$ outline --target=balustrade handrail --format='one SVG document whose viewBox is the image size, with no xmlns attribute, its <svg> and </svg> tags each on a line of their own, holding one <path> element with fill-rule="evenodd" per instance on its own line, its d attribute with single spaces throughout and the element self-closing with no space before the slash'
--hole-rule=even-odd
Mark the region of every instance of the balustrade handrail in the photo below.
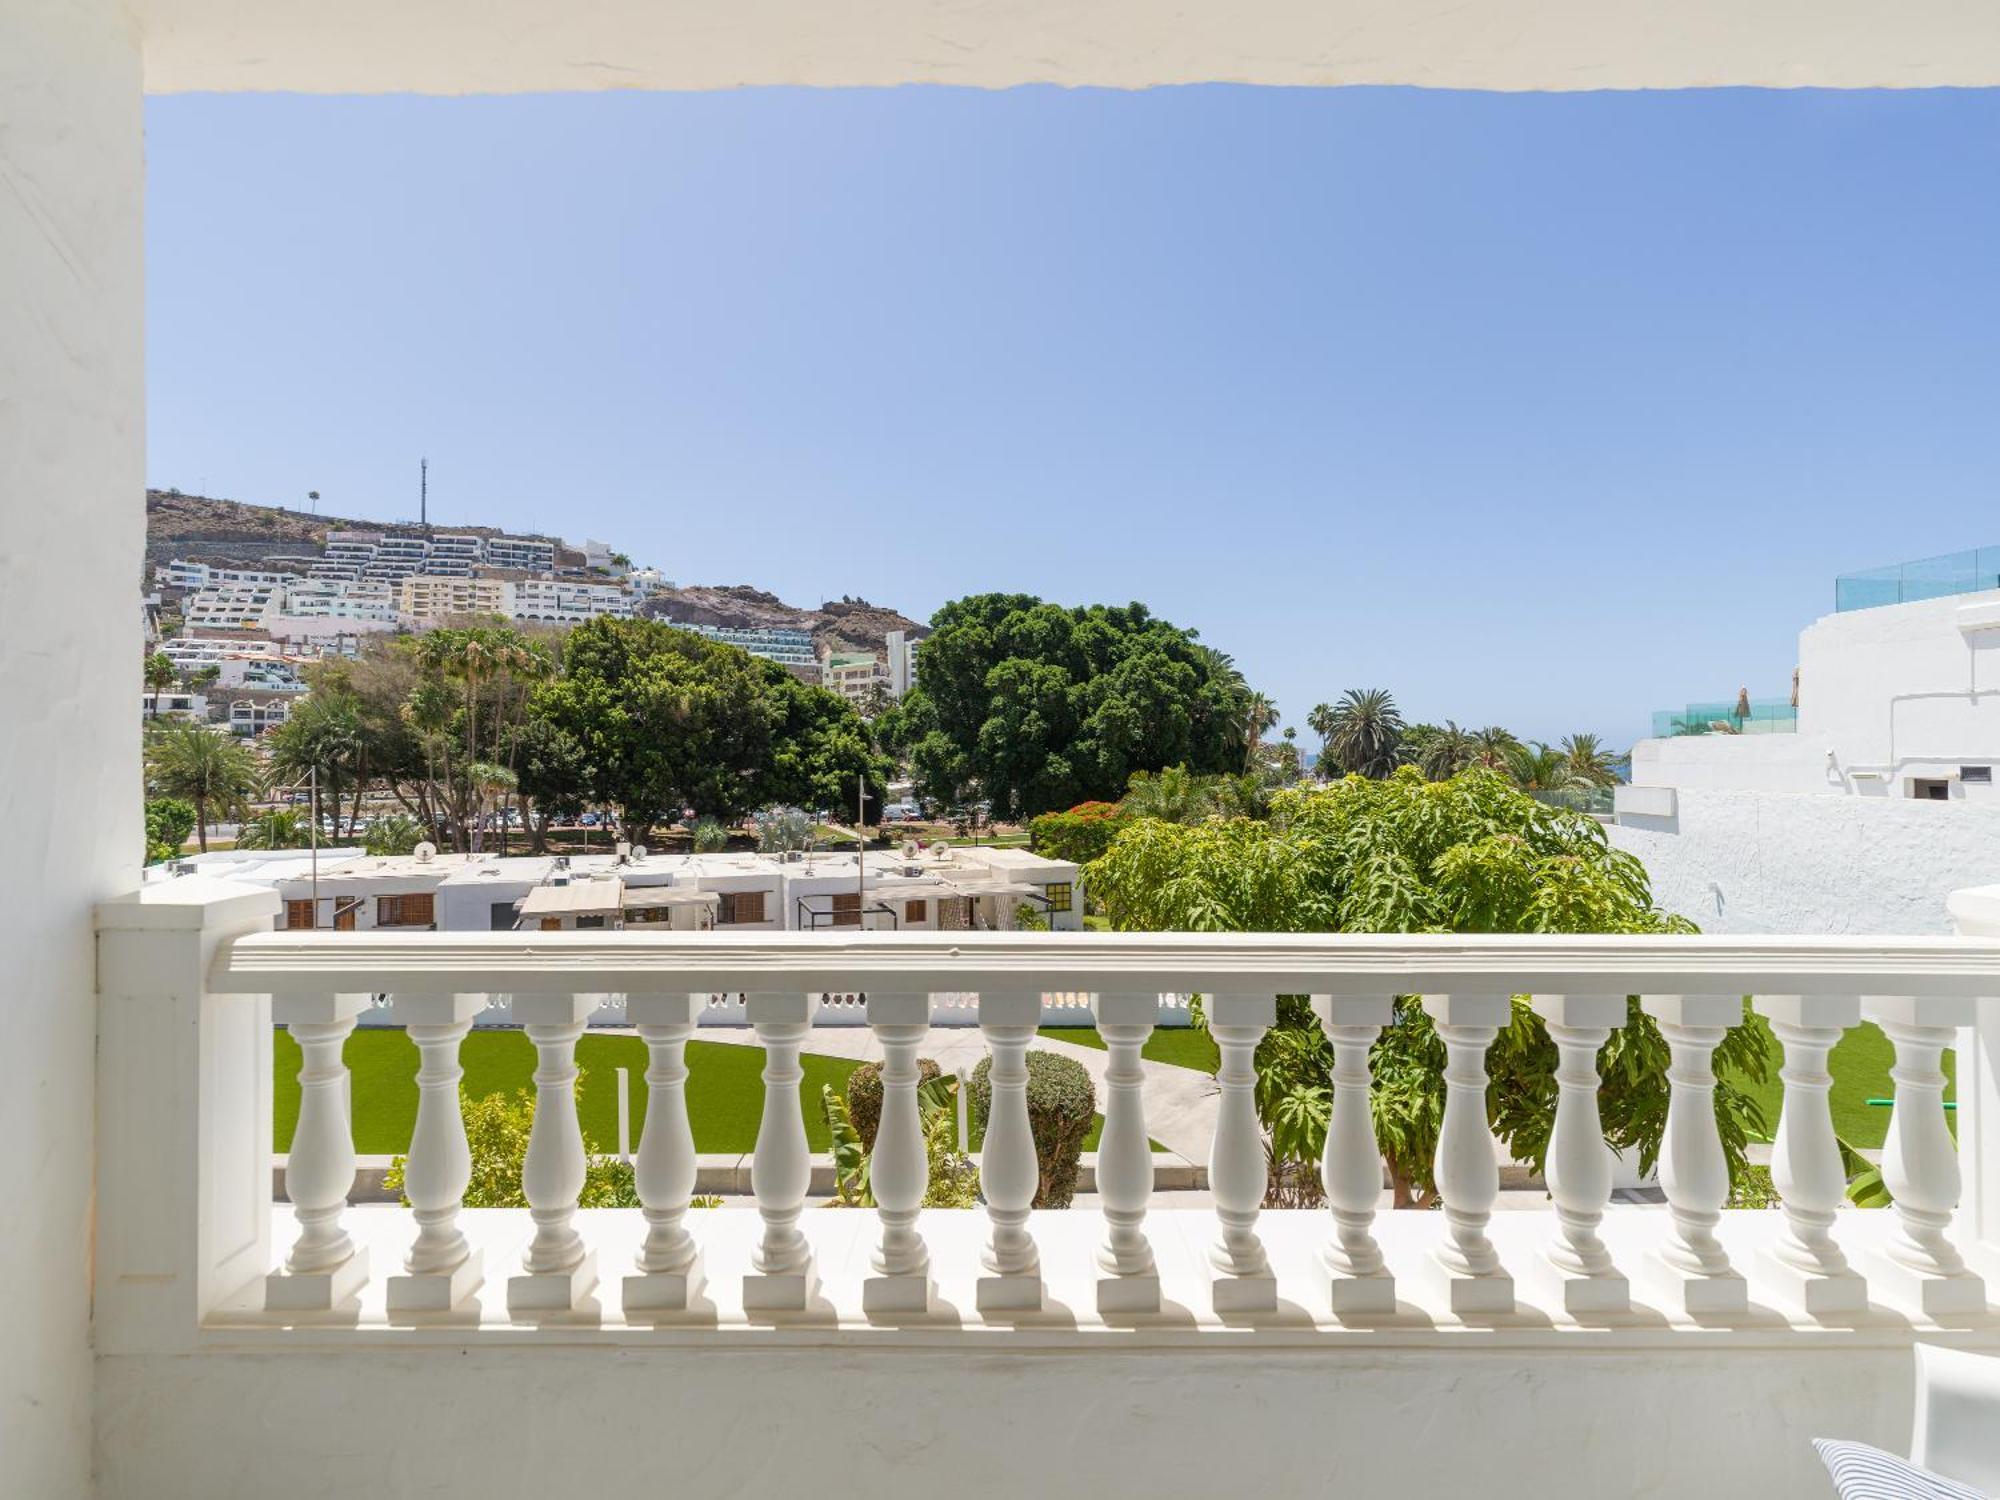
<svg viewBox="0 0 2000 1500">
<path fill-rule="evenodd" d="M 239 993 L 510 991 L 665 993 L 693 990 L 761 993 L 832 990 L 1008 990 L 1246 992 L 1349 995 L 1450 992 L 1714 993 L 1981 997 L 2000 993 L 2000 941 L 1969 937 L 1452 934 L 1032 933 L 853 933 L 327 933 L 255 932 L 221 946 L 210 979 L 215 991 Z"/>
</svg>

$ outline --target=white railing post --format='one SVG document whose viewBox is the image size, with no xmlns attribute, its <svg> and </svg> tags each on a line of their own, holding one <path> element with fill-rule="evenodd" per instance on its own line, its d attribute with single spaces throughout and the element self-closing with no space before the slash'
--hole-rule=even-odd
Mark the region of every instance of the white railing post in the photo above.
<svg viewBox="0 0 2000 1500">
<path fill-rule="evenodd" d="M 935 1294 L 928 1250 L 916 1224 L 928 1184 L 928 1163 L 918 1100 L 919 1050 L 929 1031 L 930 997 L 926 992 L 888 993 L 869 991 L 866 1002 L 867 1021 L 884 1050 L 881 1111 L 870 1161 L 870 1187 L 877 1206 L 879 1237 L 871 1259 L 873 1273 L 863 1281 L 863 1309 L 866 1314 L 928 1312 Z"/>
<path fill-rule="evenodd" d="M 806 993 L 749 993 L 746 1014 L 765 1052 L 763 1105 L 752 1165 L 752 1188 L 763 1223 L 763 1234 L 752 1256 L 753 1270 L 743 1277 L 742 1292 L 745 1311 L 798 1311 L 806 1308 L 817 1287 L 817 1268 L 799 1223 L 811 1182 L 811 1165 L 800 1096 L 803 1073 L 800 1057 L 817 1001 Z"/>
<path fill-rule="evenodd" d="M 1772 1181 L 1780 1196 L 1786 1224 L 1781 1240 L 1767 1252 L 1768 1266 L 1783 1291 L 1813 1316 L 1864 1312 L 1869 1298 L 1865 1281 L 1851 1268 L 1831 1232 L 1837 1210 L 1845 1200 L 1846 1177 L 1830 1113 L 1831 1078 L 1826 1060 L 1845 1030 L 1860 1021 L 1860 1003 L 1857 995 L 1775 995 L 1755 997 L 1753 1004 L 1783 1045 L 1783 1101 L 1771 1159 Z"/>
<path fill-rule="evenodd" d="M 472 1167 L 462 1108 L 460 1048 L 488 997 L 482 993 L 431 992 L 393 995 L 393 1012 L 420 1053 L 417 1115 L 405 1164 L 403 1194 L 409 1201 L 418 1231 L 405 1256 L 402 1275 L 389 1277 L 386 1289 L 387 1309 L 392 1313 L 449 1312 L 484 1282 L 484 1255 L 469 1244 L 458 1222 Z"/>
<path fill-rule="evenodd" d="M 1975 1250 L 1989 1266 L 2000 1261 L 2000 981 L 1987 994 L 1974 998 L 1972 1020 L 1956 1039 L 1956 1126 L 1963 1184 L 1957 1227 L 1967 1246 Z M 2000 885 L 1955 891 L 1947 903 L 1955 932 L 1961 936 L 1989 940 L 2000 939 Z"/>
<path fill-rule="evenodd" d="M 1663 994 L 1642 996 L 1642 1008 L 1655 1019 L 1670 1050 L 1668 1115 L 1659 1158 L 1659 1177 L 1669 1205 L 1671 1233 L 1645 1265 L 1654 1292 L 1681 1316 L 1728 1315 L 1748 1310 L 1747 1284 L 1714 1234 L 1729 1194 L 1728 1166 L 1714 1112 L 1715 1077 L 1711 1059 L 1730 1027 L 1743 1021 L 1742 996 L 1721 994 Z"/>
<path fill-rule="evenodd" d="M 508 1278 L 507 1301 L 511 1315 L 572 1312 L 597 1284 L 596 1254 L 585 1245 L 573 1222 L 587 1170 L 587 1158 L 576 1107 L 576 1045 L 603 996 L 584 993 L 514 993 L 511 1013 L 536 1049 L 535 1112 L 523 1170 L 523 1189 L 536 1228 L 523 1256 L 522 1273 Z"/>
<path fill-rule="evenodd" d="M 626 1015 L 648 1047 L 646 1114 L 634 1164 L 635 1186 L 648 1228 L 635 1260 L 637 1274 L 623 1278 L 622 1304 L 627 1313 L 684 1311 L 705 1280 L 700 1251 L 684 1224 L 697 1180 L 697 1158 L 686 1099 L 686 1049 L 706 1002 L 701 994 L 670 993 L 630 993 Z"/>
<path fill-rule="evenodd" d="M 1457 993 L 1423 995 L 1422 1003 L 1447 1051 L 1446 1100 L 1433 1168 L 1448 1233 L 1425 1267 L 1435 1287 L 1447 1297 L 1454 1315 L 1513 1312 L 1514 1282 L 1500 1263 L 1486 1231 L 1499 1191 L 1498 1162 L 1487 1115 L 1488 1078 L 1484 1058 L 1499 1029 L 1511 1022 L 1511 997 L 1505 994 Z"/>
<path fill-rule="evenodd" d="M 1374 1129 L 1372 1113 L 1370 1051 L 1384 1027 L 1394 1022 L 1393 995 L 1321 995 L 1313 995 L 1311 1005 L 1334 1050 L 1333 1095 L 1321 1167 L 1322 1181 L 1331 1212 L 1332 1232 L 1315 1264 L 1325 1280 L 1328 1307 L 1338 1315 L 1378 1315 L 1396 1312 L 1395 1280 L 1371 1231 L 1383 1192 L 1384 1168 Z"/>
<path fill-rule="evenodd" d="M 1630 1307 L 1629 1281 L 1614 1265 L 1598 1231 L 1612 1192 L 1614 1154 L 1605 1140 L 1597 1098 L 1601 1082 L 1596 1059 L 1613 1031 L 1628 1020 L 1628 1000 L 1624 994 L 1536 994 L 1530 1000 L 1558 1051 L 1558 1104 L 1544 1172 L 1557 1219 L 1557 1236 L 1546 1252 L 1546 1267 L 1553 1272 L 1564 1309 L 1573 1315 L 1623 1312 Z"/>
<path fill-rule="evenodd" d="M 269 931 L 283 906 L 276 892 L 197 875 L 151 885 L 98 907 L 97 1206 L 93 1292 L 94 1343 L 98 1353 L 179 1353 L 193 1349 L 201 1324 L 223 1303 L 248 1302 L 272 1265 L 272 1025 L 269 993 L 212 991 L 209 983 L 219 949 L 235 938 Z"/>
<path fill-rule="evenodd" d="M 977 1280 L 975 1303 L 982 1315 L 1040 1311 L 1044 1294 L 1037 1248 L 1027 1224 L 1041 1176 L 1026 1101 L 1026 1052 L 1035 1035 L 1043 1006 L 1039 992 L 981 992 L 978 999 L 979 1024 L 990 1051 L 989 1100 L 979 1164 L 982 1195 L 986 1200 L 988 1232 L 981 1258 L 986 1274 Z"/>
<path fill-rule="evenodd" d="M 1276 995 L 1257 993 L 1211 994 L 1207 1000 L 1208 1027 L 1219 1049 L 1219 1109 L 1210 1155 L 1209 1179 L 1218 1223 L 1218 1236 L 1210 1251 L 1213 1307 L 1218 1314 L 1276 1310 L 1278 1288 L 1256 1225 L 1267 1188 L 1268 1168 L 1255 1100 L 1255 1050 L 1276 1017 Z"/>
<path fill-rule="evenodd" d="M 342 1051 L 359 1015 L 373 1003 L 369 993 L 325 993 L 278 997 L 273 1006 L 274 1020 L 286 1024 L 301 1050 L 300 1106 L 286 1169 L 286 1189 L 300 1230 L 283 1266 L 266 1277 L 265 1303 L 268 1310 L 329 1312 L 357 1293 L 368 1278 L 368 1251 L 355 1246 L 341 1221 L 354 1181 L 356 1162 L 348 1103 L 348 1073 Z"/>
<path fill-rule="evenodd" d="M 1974 1001 L 1964 998 L 1867 996 L 1863 1000 L 1863 1015 L 1878 1024 L 1894 1045 L 1894 1098 L 1881 1160 L 1882 1175 L 1899 1219 L 1898 1231 L 1882 1251 L 1870 1257 L 1871 1281 L 1898 1303 L 1929 1317 L 1984 1311 L 1987 1302 L 1984 1280 L 1969 1270 L 1948 1234 L 1961 1192 L 1958 1150 L 1945 1116 L 1942 1054 L 1974 1019 Z"/>
<path fill-rule="evenodd" d="M 1160 1309 L 1160 1285 L 1153 1252 L 1143 1226 L 1152 1192 L 1153 1164 L 1143 1105 L 1144 1070 L 1140 1051 L 1154 1029 L 1159 1007 L 1158 993 L 1098 993 L 1092 1005 L 1108 1054 L 1104 1123 L 1098 1150 L 1097 1181 L 1106 1234 L 1098 1252 L 1097 1306 L 1100 1314 L 1152 1313 Z"/>
</svg>

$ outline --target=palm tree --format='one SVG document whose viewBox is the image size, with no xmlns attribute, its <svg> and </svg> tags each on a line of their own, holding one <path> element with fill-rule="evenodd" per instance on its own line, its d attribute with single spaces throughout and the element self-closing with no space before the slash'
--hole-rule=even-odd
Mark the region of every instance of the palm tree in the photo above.
<svg viewBox="0 0 2000 1500">
<path fill-rule="evenodd" d="M 1197 823 L 1215 810 L 1215 798 L 1207 784 L 1183 765 L 1163 769 L 1157 773 L 1137 772 L 1130 777 L 1127 794 L 1120 804 L 1123 811 L 1135 818 L 1151 818 L 1170 823 Z"/>
<path fill-rule="evenodd" d="M 1307 727 L 1321 738 L 1322 744 L 1319 762 L 1322 766 L 1329 761 L 1328 747 L 1335 725 L 1335 711 L 1332 705 L 1322 702 L 1314 706 L 1307 715 Z"/>
<path fill-rule="evenodd" d="M 1358 774 L 1375 780 L 1387 777 L 1397 766 L 1404 722 L 1392 696 L 1383 688 L 1345 691 L 1334 709 L 1325 755 L 1345 774 Z"/>
<path fill-rule="evenodd" d="M 1254 769 L 1258 749 L 1266 732 L 1277 724 L 1281 716 L 1275 703 L 1266 693 L 1254 691 L 1248 694 L 1246 705 L 1245 728 L 1246 742 L 1244 768 L 1246 772 Z"/>
<path fill-rule="evenodd" d="M 228 734 L 198 724 L 186 723 L 164 726 L 153 733 L 146 748 L 148 779 L 158 794 L 183 798 L 195 806 L 198 842 L 201 852 L 207 853 L 206 830 L 211 812 L 226 813 L 240 809 L 263 788 L 263 777 L 256 756 L 248 746 Z"/>
<path fill-rule="evenodd" d="M 363 741 L 363 729 L 358 708 L 351 699 L 335 694 L 314 694 L 297 704 L 284 723 L 271 730 L 266 739 L 272 772 L 279 780 L 296 783 L 314 778 L 331 806 L 332 834 L 337 839 L 341 834 L 340 789 L 351 773 L 358 771 Z"/>
<path fill-rule="evenodd" d="M 271 850 L 302 848 L 309 842 L 304 819 L 296 812 L 281 809 L 269 811 L 244 823 L 238 833 L 237 848 Z"/>
<path fill-rule="evenodd" d="M 144 683 L 153 695 L 149 705 L 148 718 L 156 717 L 158 710 L 158 696 L 171 686 L 177 675 L 175 664 L 164 652 L 154 652 L 146 657 L 143 666 Z"/>
<path fill-rule="evenodd" d="M 1429 781 L 1447 780 L 1475 762 L 1478 754 L 1478 746 L 1473 736 L 1460 728 L 1455 721 L 1447 720 L 1444 726 L 1428 736 L 1414 762 Z"/>
<path fill-rule="evenodd" d="M 1508 755 L 1507 772 L 1518 788 L 1529 792 L 1549 792 L 1575 790 L 1580 784 L 1565 753 L 1539 741 L 1526 744 L 1515 744 Z"/>
<path fill-rule="evenodd" d="M 1511 753 L 1520 746 L 1520 742 L 1511 732 L 1500 726 L 1489 726 L 1471 733 L 1474 750 L 1472 763 L 1503 771 L 1507 768 Z"/>
<path fill-rule="evenodd" d="M 1589 733 L 1578 733 L 1565 737 L 1560 747 L 1575 781 L 1595 787 L 1615 785 L 1616 775 L 1612 768 L 1613 756 L 1602 746 L 1599 736 Z"/>
</svg>

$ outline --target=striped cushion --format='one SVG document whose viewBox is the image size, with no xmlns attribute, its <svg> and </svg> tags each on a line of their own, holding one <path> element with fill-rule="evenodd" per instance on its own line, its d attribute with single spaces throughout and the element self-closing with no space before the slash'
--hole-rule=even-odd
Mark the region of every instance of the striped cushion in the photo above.
<svg viewBox="0 0 2000 1500">
<path fill-rule="evenodd" d="M 1864 1443 L 1840 1440 L 1814 1439 L 1814 1447 L 1831 1476 L 1840 1500 L 1990 1500 L 1981 1492 L 1930 1473 L 1893 1454 Z"/>
</svg>

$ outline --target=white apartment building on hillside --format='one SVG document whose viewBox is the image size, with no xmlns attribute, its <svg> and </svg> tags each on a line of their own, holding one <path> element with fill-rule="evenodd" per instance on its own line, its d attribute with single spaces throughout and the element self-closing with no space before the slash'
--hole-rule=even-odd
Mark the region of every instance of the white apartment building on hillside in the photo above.
<svg viewBox="0 0 2000 1500">
<path fill-rule="evenodd" d="M 677 628 L 687 630 L 784 666 L 808 682 L 820 682 L 820 663 L 810 631 L 795 627 L 734 627 L 670 622 Z"/>
<path fill-rule="evenodd" d="M 917 684 L 917 659 L 920 641 L 904 630 L 898 629 L 886 633 L 884 654 L 887 673 L 887 686 L 891 697 L 899 701 Z"/>
<path fill-rule="evenodd" d="M 270 618 L 281 611 L 285 597 L 285 585 L 281 583 L 228 583 L 212 585 L 183 600 L 182 611 L 186 629 L 260 629 L 266 626 Z"/>
<path fill-rule="evenodd" d="M 630 618 L 633 614 L 633 596 L 618 584 L 571 581 L 567 579 L 527 579 L 507 583 L 508 601 L 505 612 L 512 618 L 534 622 L 572 624 L 603 617 Z"/>
<path fill-rule="evenodd" d="M 1938 558 L 1838 580 L 1835 609 L 1799 635 L 1795 707 L 1787 694 L 1740 714 L 1741 701 L 1722 700 L 1656 716 L 1657 734 L 1632 748 L 1631 785 L 1616 789 L 1614 840 L 1646 861 L 1657 899 L 1712 931 L 1942 931 L 1946 892 L 2000 877 L 2000 548 L 1956 555 L 1969 561 L 1954 571 Z M 1909 576 L 1905 587 L 1881 583 L 1883 575 Z"/>
<path fill-rule="evenodd" d="M 294 581 L 285 589 L 283 613 L 288 617 L 369 621 L 395 625 L 401 620 L 400 586 L 384 581 L 352 581 L 341 579 L 309 578 Z"/>
</svg>

